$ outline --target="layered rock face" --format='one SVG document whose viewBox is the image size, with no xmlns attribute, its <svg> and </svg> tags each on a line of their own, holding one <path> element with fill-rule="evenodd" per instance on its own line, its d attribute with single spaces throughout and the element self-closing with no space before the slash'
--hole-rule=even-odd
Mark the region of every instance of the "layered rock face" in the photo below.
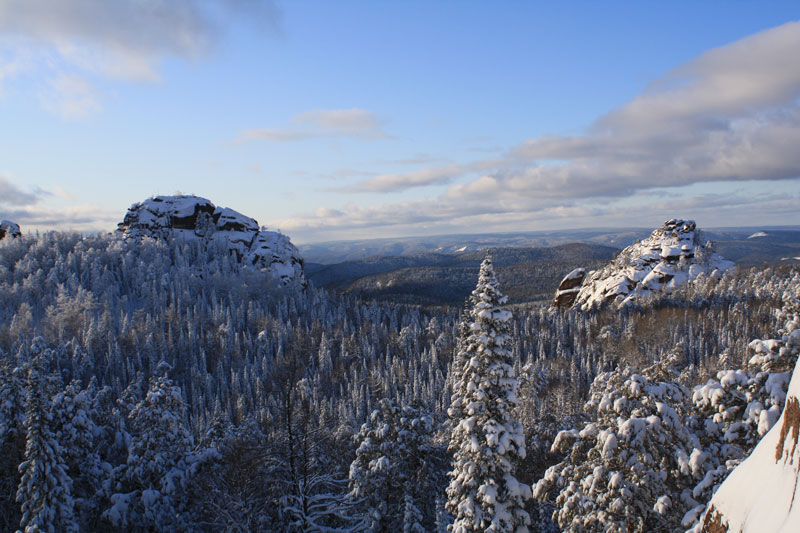
<svg viewBox="0 0 800 533">
<path fill-rule="evenodd" d="M 658 291 L 670 292 L 690 280 L 696 278 L 701 274 L 719 272 L 733 267 L 733 263 L 723 259 L 712 251 L 709 243 L 703 243 L 694 221 L 673 219 L 666 222 L 647 238 L 624 249 L 611 263 L 600 269 L 589 273 L 576 290 L 577 284 L 571 287 L 575 294 L 573 298 L 569 293 L 561 295 L 565 305 L 578 306 L 585 309 L 611 304 L 621 307 L 642 296 Z M 554 303 L 559 300 L 559 294 L 562 290 L 560 285 Z M 572 273 L 561 283 L 567 282 Z"/>
<path fill-rule="evenodd" d="M 587 272 L 581 267 L 570 272 L 560 283 L 557 289 L 552 305 L 555 307 L 568 307 L 573 304 L 580 290 L 580 287 L 584 280 Z"/>
<path fill-rule="evenodd" d="M 760 441 L 748 458 L 735 468 L 725 480 L 712 498 L 702 522 L 702 531 L 708 533 L 753 533 L 774 532 L 795 533 L 800 531 L 800 447 L 798 443 L 800 436 L 800 360 L 798 360 L 789 383 L 784 411 L 777 422 Z M 787 323 L 784 329 L 785 333 L 780 342 L 771 347 L 781 351 L 781 357 L 800 353 L 800 313 L 795 313 Z"/>
<path fill-rule="evenodd" d="M 2 220 L 0 223 L 0 240 L 7 238 L 19 238 L 22 234 L 19 225 L 15 223 L 6 220 Z"/>
<path fill-rule="evenodd" d="M 229 208 L 216 207 L 210 200 L 196 196 L 183 195 L 179 196 L 157 196 L 132 205 L 117 230 L 125 239 L 134 239 L 146 236 L 158 239 L 207 239 L 224 243 L 243 263 L 268 273 L 277 278 L 282 286 L 296 285 L 302 287 L 307 285 L 304 273 L 303 262 L 297 249 L 286 235 L 260 228 L 257 221 Z"/>
</svg>

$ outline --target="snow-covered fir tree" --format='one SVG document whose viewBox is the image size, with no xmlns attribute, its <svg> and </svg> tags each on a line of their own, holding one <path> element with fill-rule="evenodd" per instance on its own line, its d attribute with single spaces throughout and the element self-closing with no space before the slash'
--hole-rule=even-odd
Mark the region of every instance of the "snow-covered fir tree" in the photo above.
<svg viewBox="0 0 800 533">
<path fill-rule="evenodd" d="M 413 497 L 410 492 L 406 492 L 404 499 L 404 507 L 403 524 L 402 533 L 425 533 L 426 530 L 422 524 L 423 520 L 422 513 L 414 502 Z"/>
<path fill-rule="evenodd" d="M 22 516 L 19 527 L 26 533 L 54 533 L 79 531 L 74 516 L 74 501 L 71 493 L 72 481 L 67 473 L 63 449 L 54 430 L 50 408 L 49 387 L 47 386 L 43 360 L 48 355 L 39 353 L 28 369 L 25 428 L 26 432 L 26 447 L 23 461 L 19 466 L 21 477 L 16 499 L 21 505 Z"/>
<path fill-rule="evenodd" d="M 191 467 L 189 455 L 193 447 L 193 440 L 184 424 L 185 406 L 180 389 L 165 375 L 152 379 L 146 397 L 134 407 L 129 416 L 132 436 L 127 462 L 120 467 L 118 474 L 119 481 L 117 489 L 111 497 L 112 505 L 105 515 L 116 527 L 128 527 L 134 523 L 137 527 L 151 527 L 161 530 L 186 529 L 182 514 L 182 497 Z"/>
<path fill-rule="evenodd" d="M 25 383 L 25 371 L 19 367 L 13 367 L 5 361 L 0 360 L 0 530 L 10 531 L 17 527 L 20 519 L 18 506 L 16 502 L 16 494 L 19 483 L 19 465 L 22 461 L 25 448 L 25 396 L 26 392 Z"/>
<path fill-rule="evenodd" d="M 355 459 L 350 466 L 350 495 L 364 508 L 371 531 L 392 532 L 409 528 L 411 532 L 424 527 L 424 517 L 417 503 L 429 498 L 431 490 L 435 490 L 436 477 L 432 469 L 430 438 L 432 427 L 432 418 L 409 406 L 401 408 L 389 400 L 381 400 L 380 410 L 375 410 L 355 438 L 358 445 Z M 436 509 L 430 508 L 430 515 L 434 513 Z"/>
<path fill-rule="evenodd" d="M 99 418 L 97 396 L 99 392 L 93 382 L 84 390 L 77 381 L 73 381 L 53 397 L 50 408 L 54 431 L 63 450 L 63 457 L 67 473 L 72 481 L 72 495 L 75 502 L 75 516 L 82 529 L 97 529 L 97 524 L 93 522 L 99 514 L 97 510 L 100 506 L 98 494 L 102 489 L 103 482 L 111 476 L 112 466 L 103 460 L 102 456 L 112 451 L 107 447 L 103 450 L 104 445 L 108 444 L 107 434 L 111 429 L 97 424 Z"/>
<path fill-rule="evenodd" d="M 684 514 L 697 504 L 688 489 L 705 475 L 704 464 L 709 457 L 701 450 L 698 439 L 687 427 L 685 412 L 690 391 L 680 383 L 679 354 L 673 351 L 640 373 L 625 367 L 599 375 L 594 381 L 586 407 L 592 418 L 580 429 L 565 430 L 559 433 L 553 445 L 554 450 L 567 453 L 565 460 L 549 468 L 535 488 L 537 498 L 544 500 L 554 488 L 557 492 L 554 519 L 564 531 L 575 532 L 589 531 L 636 532 L 678 530 Z"/>
<path fill-rule="evenodd" d="M 524 502 L 530 495 L 530 487 L 519 482 L 514 475 L 515 462 L 525 457 L 525 445 L 522 425 L 515 419 L 514 411 L 518 404 L 517 392 L 518 384 L 509 347 L 510 312 L 502 307 L 507 298 L 500 292 L 491 259 L 488 254 L 481 266 L 477 285 L 471 296 L 472 305 L 466 339 L 462 340 L 456 361 L 462 361 L 464 366 L 456 370 L 460 379 L 454 386 L 451 415 L 456 417 L 450 440 L 450 448 L 453 453 L 453 467 L 447 492 L 448 500 L 447 507 L 455 519 L 449 530 L 455 533 L 525 531 L 531 520 L 524 508 Z"/>
</svg>

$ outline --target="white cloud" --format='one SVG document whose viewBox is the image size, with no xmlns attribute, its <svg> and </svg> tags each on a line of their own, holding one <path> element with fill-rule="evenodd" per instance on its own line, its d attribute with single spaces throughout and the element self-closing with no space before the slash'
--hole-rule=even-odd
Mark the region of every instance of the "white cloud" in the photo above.
<svg viewBox="0 0 800 533">
<path fill-rule="evenodd" d="M 348 190 L 353 190 L 361 192 L 393 192 L 406 190 L 410 188 L 448 183 L 455 177 L 463 173 L 463 167 L 458 165 L 450 165 L 439 167 L 430 168 L 399 174 L 387 174 L 379 175 L 361 182 L 352 187 L 344 188 Z"/>
<path fill-rule="evenodd" d="M 322 110 L 313 110 L 296 115 L 293 119 L 296 123 L 309 125 L 322 133 L 330 135 L 342 135 L 373 138 L 381 138 L 386 136 L 381 129 L 378 119 L 370 112 L 362 109 L 352 108 L 350 109 Z"/>
<path fill-rule="evenodd" d="M 543 136 L 525 141 L 502 157 L 460 165 L 438 166 L 407 173 L 382 175 L 361 182 L 348 189 L 375 192 L 395 191 L 455 181 L 437 200 L 383 205 L 367 209 L 349 208 L 332 218 L 297 217 L 284 223 L 285 228 L 311 234 L 373 225 L 393 234 L 449 230 L 457 219 L 462 228 L 502 229 L 510 220 L 508 229 L 520 229 L 520 224 L 544 221 L 555 228 L 566 216 L 575 217 L 572 225 L 600 220 L 633 220 L 634 215 L 671 218 L 676 209 L 691 217 L 681 206 L 710 213 L 743 211 L 765 217 L 780 213 L 791 223 L 798 223 L 797 196 L 776 198 L 720 192 L 691 205 L 681 196 L 668 201 L 653 201 L 647 192 L 659 188 L 669 199 L 669 192 L 704 183 L 720 183 L 721 190 L 730 190 L 736 182 L 751 184 L 759 181 L 796 180 L 800 177 L 800 61 L 800 22 L 791 22 L 706 52 L 655 81 L 630 102 L 597 119 L 583 136 Z M 486 224 L 487 217 L 495 222 L 493 228 Z M 795 207 L 787 211 L 787 201 Z"/>
<path fill-rule="evenodd" d="M 96 89 L 87 81 L 79 77 L 60 73 L 56 78 L 50 81 L 47 88 L 40 93 L 40 99 L 44 108 L 65 118 L 74 118 L 87 116 L 99 111 L 101 107 Z"/>
<path fill-rule="evenodd" d="M 14 222 L 20 225 L 23 233 L 39 230 L 49 230 L 56 229 L 60 231 L 107 231 L 115 226 L 121 220 L 120 213 L 106 209 L 96 205 L 82 204 L 68 206 L 60 208 L 41 206 L 24 206 L 11 209 L 4 209 L 0 205 L 0 217 Z"/>
<path fill-rule="evenodd" d="M 570 137 L 543 137 L 526 141 L 514 151 L 514 156 L 534 163 L 531 167 L 504 180 L 515 189 L 527 188 L 551 196 L 585 196 L 629 194 L 633 191 L 656 186 L 676 186 L 710 181 L 795 179 L 800 175 L 800 152 L 794 148 L 800 141 L 800 68 L 796 59 L 800 51 L 800 22 L 791 22 L 707 52 L 656 81 L 631 102 L 598 119 L 586 135 Z M 549 159 L 558 161 L 557 165 L 544 165 Z"/>
<path fill-rule="evenodd" d="M 379 119 L 369 111 L 356 108 L 346 109 L 314 110 L 301 113 L 293 116 L 291 120 L 296 126 L 285 128 L 275 128 L 245 129 L 240 132 L 234 142 L 239 143 L 256 140 L 272 142 L 288 142 L 323 137 L 349 137 L 369 139 L 385 139 L 390 137 L 382 130 Z"/>
<path fill-rule="evenodd" d="M 0 83 L 26 73 L 43 77 L 46 85 L 63 84 L 63 76 L 74 79 L 81 78 L 86 85 L 93 76 L 146 82 L 158 79 L 159 64 L 166 56 L 192 60 L 208 54 L 235 20 L 245 20 L 258 28 L 276 32 L 280 15 L 273 1 L 225 0 L 210 2 L 202 0 L 59 0 L 0 0 Z M 45 100 L 46 107 L 62 115 L 79 116 L 97 108 L 85 96 L 92 90 L 83 88 L 78 99 L 59 96 L 53 101 Z"/>
<path fill-rule="evenodd" d="M 10 178 L 0 173 L 0 207 L 7 207 L 27 206 L 35 204 L 39 201 L 41 196 L 46 193 L 40 190 L 33 192 L 26 192 L 22 190 L 13 183 Z"/>
<path fill-rule="evenodd" d="M 258 140 L 272 142 L 286 142 L 302 140 L 313 137 L 312 133 L 293 130 L 283 129 L 264 128 L 262 129 L 245 129 L 240 132 L 235 141 L 237 143 L 241 143 Z"/>
</svg>

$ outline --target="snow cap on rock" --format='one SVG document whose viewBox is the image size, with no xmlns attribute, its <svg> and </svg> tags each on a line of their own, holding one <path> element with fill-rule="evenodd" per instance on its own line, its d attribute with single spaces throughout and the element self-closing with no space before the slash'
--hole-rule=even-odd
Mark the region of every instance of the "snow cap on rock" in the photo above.
<svg viewBox="0 0 800 533">
<path fill-rule="evenodd" d="M 13 222 L 6 220 L 2 220 L 0 223 L 0 240 L 3 240 L 5 238 L 18 238 L 22 236 L 21 231 L 19 225 Z"/>
<path fill-rule="evenodd" d="M 277 278 L 282 286 L 297 285 L 305 288 L 306 284 L 302 259 L 297 249 L 286 235 L 260 228 L 256 220 L 229 208 L 217 207 L 208 199 L 191 195 L 156 196 L 132 205 L 116 230 L 126 239 L 137 239 L 145 236 L 158 239 L 175 239 L 192 240 L 205 238 L 224 243 L 244 264 L 266 272 Z"/>
<path fill-rule="evenodd" d="M 693 220 L 670 219 L 648 237 L 622 250 L 614 260 L 604 267 L 588 274 L 580 283 L 573 285 L 571 281 L 574 271 L 563 280 L 557 291 L 554 306 L 576 306 L 585 309 L 611 304 L 621 307 L 642 296 L 658 291 L 669 292 L 702 274 L 709 274 L 733 267 L 733 263 L 712 252 L 709 243 L 704 242 Z"/>
</svg>

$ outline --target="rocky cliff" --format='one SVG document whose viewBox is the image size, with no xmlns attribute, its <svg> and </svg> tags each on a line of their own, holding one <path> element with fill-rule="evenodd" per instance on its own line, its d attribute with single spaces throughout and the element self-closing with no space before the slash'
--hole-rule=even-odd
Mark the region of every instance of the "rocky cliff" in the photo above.
<svg viewBox="0 0 800 533">
<path fill-rule="evenodd" d="M 709 242 L 705 242 L 694 221 L 673 219 L 666 222 L 648 237 L 622 250 L 617 257 L 603 268 L 593 271 L 581 278 L 577 270 L 570 273 L 562 282 L 558 289 L 553 304 L 557 306 L 576 306 L 586 309 L 608 305 L 624 306 L 639 297 L 658 291 L 669 292 L 704 273 L 708 274 L 717 273 L 732 267 L 733 263 L 723 259 L 713 251 Z"/>
<path fill-rule="evenodd" d="M 305 288 L 306 282 L 302 259 L 297 249 L 286 235 L 259 227 L 257 221 L 229 208 L 218 207 L 205 198 L 188 195 L 174 196 L 157 196 L 132 205 L 117 230 L 125 239 L 135 239 L 147 236 L 158 239 L 206 239 L 224 243 L 244 264 L 266 272 L 277 278 L 282 286 L 296 285 Z"/>
</svg>

